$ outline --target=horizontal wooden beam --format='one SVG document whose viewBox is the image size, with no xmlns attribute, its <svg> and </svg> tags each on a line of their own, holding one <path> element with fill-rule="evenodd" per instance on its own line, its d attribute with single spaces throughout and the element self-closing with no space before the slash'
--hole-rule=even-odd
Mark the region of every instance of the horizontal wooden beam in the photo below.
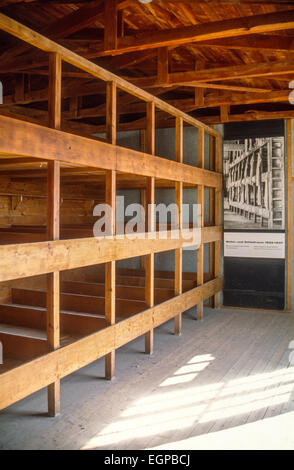
<svg viewBox="0 0 294 470">
<path fill-rule="evenodd" d="M 203 184 L 209 187 L 220 187 L 222 183 L 222 175 L 217 173 L 146 154 L 122 147 L 118 147 L 60 131 L 29 123 L 16 120 L 6 117 L 0 116 L 0 155 L 15 155 L 32 157 L 88 166 L 94 168 L 120 171 L 125 173 L 138 174 L 139 168 L 141 176 L 149 176 L 194 184 Z"/>
<path fill-rule="evenodd" d="M 10 405 L 83 367 L 140 336 L 176 316 L 179 312 L 189 309 L 223 289 L 223 278 L 218 278 L 145 311 L 79 340 L 41 357 L 8 371 L 0 375 L 0 410 Z"/>
<path fill-rule="evenodd" d="M 132 78 L 128 77 L 128 80 L 131 80 L 134 85 L 146 88 L 160 87 L 181 86 L 193 86 L 197 84 L 205 83 L 210 81 L 213 82 L 260 77 L 273 77 L 277 75 L 289 74 L 294 72 L 294 60 L 289 61 L 281 61 L 230 66 L 213 68 L 197 71 L 170 73 L 166 82 L 161 81 L 159 85 L 157 76 L 149 77 Z"/>
<path fill-rule="evenodd" d="M 211 226 L 207 227 L 203 227 L 202 230 L 202 243 L 210 243 L 223 240 L 223 227 L 221 226 Z"/>
<path fill-rule="evenodd" d="M 294 9 L 286 11 L 236 18 L 200 24 L 178 28 L 156 31 L 141 32 L 131 36 L 126 36 L 118 40 L 117 48 L 106 50 L 101 49 L 101 53 L 95 56 L 112 55 L 135 51 L 168 46 L 177 46 L 185 44 L 197 43 L 201 41 L 244 36 L 255 34 L 292 29 L 294 28 Z"/>
<path fill-rule="evenodd" d="M 267 90 L 267 92 L 257 93 L 221 93 L 211 93 L 204 98 L 202 103 L 195 103 L 195 98 L 189 98 L 173 100 L 169 100 L 168 103 L 186 112 L 196 109 L 214 107 L 230 104 L 231 105 L 242 105 L 258 103 L 268 103 L 289 102 L 289 89 L 285 90 Z M 80 109 L 78 114 L 77 119 L 83 119 L 89 117 L 100 117 L 105 116 L 105 111 L 104 107 L 99 106 L 82 109 Z M 119 107 L 120 115 L 126 114 L 131 115 L 131 114 L 144 113 L 145 109 L 145 104 L 141 103 L 136 103 L 134 104 L 123 105 Z M 73 119 L 74 115 L 71 111 L 67 111 L 62 114 L 65 119 Z"/>
<path fill-rule="evenodd" d="M 185 246 L 193 246 L 200 242 L 201 238 L 201 229 L 193 229 L 193 238 L 188 228 L 181 232 L 174 230 L 167 232 L 168 238 L 165 240 L 160 232 L 154 232 L 154 239 L 145 238 L 141 239 L 147 234 L 139 234 L 117 235 L 115 237 L 95 238 L 86 238 L 70 240 L 59 240 L 47 242 L 20 244 L 0 246 L 0 282 L 15 279 L 71 269 L 146 255 L 152 253 L 156 253 L 171 250 Z"/>
<path fill-rule="evenodd" d="M 251 110 L 253 111 L 248 111 L 242 114 L 230 114 L 227 122 L 242 122 L 263 120 L 286 119 L 294 119 L 294 110 L 280 111 L 275 111 Z M 216 124 L 220 124 L 222 123 L 220 115 L 215 116 L 211 116 L 201 117 L 202 121 L 210 125 Z"/>
<path fill-rule="evenodd" d="M 293 37 L 265 34 L 252 34 L 254 35 L 239 37 L 235 37 L 233 42 L 230 38 L 202 41 L 197 43 L 197 46 L 201 47 L 214 47 L 236 50 L 245 50 L 274 51 L 285 52 L 289 53 L 294 52 L 294 48 Z M 62 41 L 62 45 L 88 58 L 95 57 L 95 47 L 99 48 L 101 45 L 101 41 L 97 37 L 99 31 L 93 28 L 92 30 L 87 30 L 80 39 L 72 37 Z M 111 63 L 114 68 L 125 68 L 125 64 L 128 65 L 128 57 L 133 53 L 135 61 L 140 60 L 140 53 L 143 61 L 146 58 L 152 57 L 156 54 L 156 50 L 148 50 L 146 51 L 132 52 L 128 54 L 123 54 L 120 56 L 109 56 L 105 61 L 107 69 Z"/>
<path fill-rule="evenodd" d="M 290 52 L 294 52 L 294 42 L 293 37 L 282 36 L 274 35 L 264 35 L 260 34 L 244 37 L 240 37 L 234 38 L 234 42 L 230 39 L 222 39 L 206 41 L 197 44 L 202 47 L 218 47 L 226 49 L 247 50 L 269 51 Z"/>
</svg>

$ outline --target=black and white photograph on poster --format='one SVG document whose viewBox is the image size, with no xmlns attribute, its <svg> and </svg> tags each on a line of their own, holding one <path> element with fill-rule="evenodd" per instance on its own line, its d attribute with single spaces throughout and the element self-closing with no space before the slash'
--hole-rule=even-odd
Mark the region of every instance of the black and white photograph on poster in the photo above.
<svg viewBox="0 0 294 470">
<path fill-rule="evenodd" d="M 270 137 L 266 138 L 248 138 L 240 140 L 232 140 L 224 142 L 224 230 L 268 230 L 272 231 L 285 229 L 284 184 L 284 137 Z"/>
</svg>

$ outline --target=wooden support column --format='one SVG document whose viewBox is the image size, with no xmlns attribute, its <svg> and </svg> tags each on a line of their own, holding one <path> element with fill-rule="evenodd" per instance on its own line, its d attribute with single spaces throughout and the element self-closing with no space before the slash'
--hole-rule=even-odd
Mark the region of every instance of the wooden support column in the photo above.
<svg viewBox="0 0 294 470">
<path fill-rule="evenodd" d="M 143 129 L 141 130 L 140 131 L 140 148 L 141 152 L 146 153 L 146 131 L 147 130 Z M 144 213 L 146 217 L 146 188 L 142 188 L 140 191 L 140 203 L 142 207 L 143 207 L 145 212 Z M 146 257 L 141 257 L 140 261 L 141 269 L 145 270 L 145 265 Z"/>
<path fill-rule="evenodd" d="M 115 82 L 107 82 L 106 87 L 106 138 L 107 142 L 116 145 L 117 120 L 117 88 Z"/>
<path fill-rule="evenodd" d="M 116 305 L 116 265 L 114 260 L 105 264 L 105 317 L 108 324 L 113 325 L 116 320 L 116 313 L 115 309 Z M 112 170 L 106 172 L 106 203 L 112 207 L 111 224 L 111 235 L 116 233 L 115 219 L 116 205 L 116 172 Z M 105 356 L 105 376 L 107 380 L 112 380 L 115 375 L 115 349 Z"/>
<path fill-rule="evenodd" d="M 147 178 L 146 197 L 146 232 L 154 232 L 155 230 L 154 208 L 155 202 L 155 177 Z M 145 256 L 145 302 L 150 307 L 154 307 L 154 253 L 151 253 Z M 147 154 L 155 155 L 155 106 L 154 102 L 149 102 L 147 105 L 147 112 L 146 147 Z M 145 336 L 145 354 L 153 354 L 154 344 L 154 331 L 152 328 Z"/>
<path fill-rule="evenodd" d="M 197 252 L 197 286 L 203 285 L 204 281 L 204 245 L 201 239 L 201 244 Z M 205 133 L 204 129 L 198 129 L 198 167 L 204 168 L 205 146 Z M 198 185 L 198 197 L 197 202 L 201 207 L 201 228 L 205 227 L 204 226 L 204 185 Z M 203 301 L 197 305 L 197 320 L 203 320 Z"/>
<path fill-rule="evenodd" d="M 195 87 L 194 97 L 195 103 L 195 105 L 200 107 L 204 105 L 204 88 L 199 87 Z M 204 68 L 204 63 L 201 61 L 196 61 L 195 66 L 195 71 L 203 70 Z"/>
<path fill-rule="evenodd" d="M 79 110 L 80 98 L 79 96 L 75 96 L 70 98 L 69 107 L 70 112 L 72 117 L 75 118 L 79 117 L 78 116 Z"/>
<path fill-rule="evenodd" d="M 157 64 L 157 73 L 158 83 L 166 83 L 168 80 L 169 69 L 168 54 L 168 47 L 163 47 L 158 49 Z"/>
<path fill-rule="evenodd" d="M 118 25 L 117 6 L 117 0 L 105 0 L 104 19 L 104 50 L 110 50 L 117 48 Z"/>
<path fill-rule="evenodd" d="M 119 38 L 123 38 L 125 35 L 125 10 L 119 10 L 118 12 L 117 19 L 118 26 L 117 24 L 117 37 Z"/>
<path fill-rule="evenodd" d="M 215 225 L 219 227 L 222 223 L 222 214 L 221 216 L 222 207 L 221 203 L 222 199 L 222 189 L 215 189 Z M 214 273 L 215 277 L 220 276 L 221 260 L 221 244 L 220 240 L 215 242 L 214 269 Z M 222 164 L 221 160 L 222 156 L 222 141 L 221 136 L 216 136 L 216 140 L 215 171 L 217 172 L 221 172 L 221 168 Z M 214 308 L 220 308 L 220 292 L 214 295 Z"/>
<path fill-rule="evenodd" d="M 175 249 L 175 276 L 174 283 L 175 281 L 174 290 L 176 296 L 182 294 L 182 256 L 183 258 L 182 248 Z M 180 117 L 176 117 L 176 161 L 183 164 L 183 119 Z M 182 230 L 183 224 L 182 204 L 183 204 L 183 182 L 175 182 L 175 201 L 178 208 L 179 217 L 177 223 L 179 230 Z M 174 323 L 175 335 L 181 335 L 182 327 L 182 312 L 175 317 Z"/>
<path fill-rule="evenodd" d="M 47 172 L 47 236 L 48 240 L 58 240 L 60 237 L 60 162 L 52 161 L 48 163 Z M 50 350 L 57 350 L 60 346 L 60 279 L 59 272 L 54 272 L 47 275 L 47 339 Z M 62 66 L 61 55 L 52 52 L 49 57 L 49 87 L 48 96 L 49 126 L 56 129 L 60 129 L 61 123 L 61 94 Z M 48 415 L 54 417 L 60 413 L 60 380 L 48 385 Z"/>
<path fill-rule="evenodd" d="M 14 95 L 14 99 L 16 103 L 19 102 L 24 101 L 25 97 L 25 75 L 23 74 L 19 75 L 21 76 L 16 77 L 16 81 Z"/>
<path fill-rule="evenodd" d="M 287 311 L 292 312 L 292 271 L 293 255 L 292 232 L 293 228 L 292 227 L 293 220 L 292 211 L 292 166 L 293 150 L 292 137 L 293 139 L 292 130 L 292 120 L 288 119 L 286 122 L 287 140 L 287 199 L 288 203 L 287 218 L 287 274 L 286 297 L 286 307 Z"/>
<path fill-rule="evenodd" d="M 230 109 L 230 105 L 224 105 L 220 106 L 220 119 L 221 123 L 228 122 L 229 120 Z"/>
<path fill-rule="evenodd" d="M 114 260 L 105 264 L 105 317 L 109 325 L 113 325 L 116 320 L 116 265 Z M 108 82 L 106 86 L 106 137 L 108 142 L 114 145 L 116 144 L 117 103 L 117 93 L 116 84 L 113 82 Z M 106 190 L 105 203 L 112 207 L 111 231 L 110 235 L 116 233 L 116 172 L 111 170 L 106 172 Z M 115 375 L 115 349 L 105 356 L 105 376 L 107 380 L 112 380 Z"/>
</svg>

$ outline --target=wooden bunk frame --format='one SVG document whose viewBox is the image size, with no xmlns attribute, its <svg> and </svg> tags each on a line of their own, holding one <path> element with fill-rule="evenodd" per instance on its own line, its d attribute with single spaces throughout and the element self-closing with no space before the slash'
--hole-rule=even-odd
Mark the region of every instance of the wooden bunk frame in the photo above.
<svg viewBox="0 0 294 470">
<path fill-rule="evenodd" d="M 4 335 L 8 349 L 11 353 L 14 347 L 25 353 L 3 371 L 0 375 L 0 410 L 44 387 L 48 387 L 48 415 L 55 416 L 60 412 L 60 379 L 105 355 L 106 361 L 105 378 L 114 378 L 116 349 L 140 336 L 145 335 L 146 353 L 151 354 L 153 350 L 153 329 L 170 319 L 175 318 L 175 334 L 181 334 L 182 312 L 198 305 L 198 319 L 203 319 L 203 300 L 211 298 L 214 307 L 219 307 L 219 294 L 223 287 L 223 280 L 221 276 L 221 243 L 223 236 L 221 221 L 222 182 L 221 165 L 222 138 L 218 132 L 155 97 L 0 13 L 0 29 L 44 51 L 49 53 L 49 91 L 48 95 L 49 127 L 0 115 L 0 158 L 18 157 L 47 162 L 47 241 L 30 241 L 26 237 L 22 243 L 0 245 L 0 282 L 42 275 L 47 275 L 46 328 L 41 347 L 34 345 L 38 338 L 30 337 L 22 345 L 21 332 Z M 116 236 L 115 220 L 111 221 L 114 236 L 100 240 L 95 238 L 60 239 L 60 169 L 63 164 L 85 166 L 105 171 L 106 185 L 106 202 L 114 208 L 116 203 L 116 188 L 117 176 L 122 173 L 144 177 L 146 182 L 146 204 L 155 203 L 155 179 L 162 179 L 174 186 L 176 193 L 176 202 L 180 209 L 183 198 L 183 188 L 186 183 L 198 192 L 198 201 L 204 209 L 204 188 L 210 188 L 210 226 L 205 226 L 202 216 L 200 232 L 201 244 L 197 257 L 197 283 L 192 287 L 183 289 L 183 284 L 187 277 L 182 271 L 182 251 L 185 240 L 180 236 L 177 240 L 170 231 L 168 240 L 162 240 L 153 224 L 154 240 L 134 238 L 131 242 L 126 236 Z M 105 263 L 105 316 L 100 330 L 61 344 L 61 323 L 67 321 L 60 305 L 60 273 L 63 271 Z M 62 60 L 106 82 L 106 143 L 62 131 L 61 98 Z M 117 88 L 137 97 L 146 103 L 146 147 L 144 153 L 116 146 L 116 106 Z M 145 290 L 145 308 L 138 314 L 126 313 L 123 320 L 116 322 L 116 261 L 139 256 L 145 256 L 145 281 L 141 284 Z M 155 305 L 154 299 L 155 285 L 154 254 L 175 249 L 174 297 Z M 176 119 L 176 162 L 155 156 L 155 109 L 171 114 Z M 199 169 L 183 163 L 183 128 L 185 124 L 198 128 Z M 204 169 L 204 146 L 205 132 L 210 136 L 210 163 L 213 171 Z M 204 243 L 210 243 L 210 274 L 204 274 Z M 175 232 L 182 230 L 181 217 Z"/>
</svg>

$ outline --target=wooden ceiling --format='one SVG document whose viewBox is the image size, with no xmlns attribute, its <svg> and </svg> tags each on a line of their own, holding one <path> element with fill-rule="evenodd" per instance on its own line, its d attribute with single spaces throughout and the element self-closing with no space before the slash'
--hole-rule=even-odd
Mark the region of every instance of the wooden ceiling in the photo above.
<svg viewBox="0 0 294 470">
<path fill-rule="evenodd" d="M 14 19 L 158 96 L 206 123 L 211 124 L 229 121 L 294 117 L 294 108 L 289 101 L 289 83 L 294 77 L 294 0 L 154 0 L 147 5 L 135 0 L 80 1 L 66 0 L 0 0 L 0 12 Z M 0 76 L 4 89 L 4 105 L 0 107 L 0 112 L 43 123 L 47 121 L 48 69 L 48 55 L 0 31 Z M 66 121 L 68 129 L 88 134 L 105 131 L 105 84 L 64 63 L 63 70 L 63 116 Z M 120 93 L 118 102 L 119 120 L 118 130 L 144 128 L 146 105 L 132 96 Z M 157 113 L 157 126 L 173 125 L 162 113 Z"/>
</svg>

